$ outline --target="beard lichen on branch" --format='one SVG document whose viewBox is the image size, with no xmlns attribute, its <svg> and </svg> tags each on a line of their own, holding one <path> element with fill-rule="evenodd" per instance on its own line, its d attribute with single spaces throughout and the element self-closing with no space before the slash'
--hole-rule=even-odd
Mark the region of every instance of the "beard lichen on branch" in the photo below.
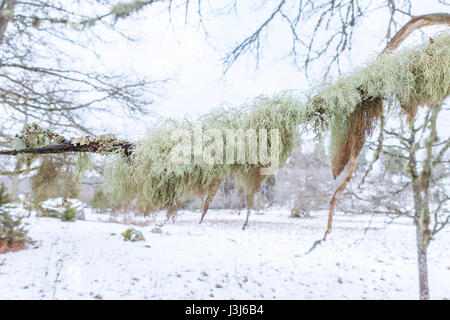
<svg viewBox="0 0 450 320">
<path fill-rule="evenodd" d="M 225 163 L 224 159 L 213 164 L 200 164 L 193 161 L 186 163 L 174 163 L 171 158 L 171 154 L 179 141 L 168 139 L 170 133 L 177 129 L 194 130 L 195 123 L 187 120 L 179 121 L 169 120 L 157 127 L 152 129 L 144 139 L 136 143 L 132 153 L 127 157 L 120 153 L 116 153 L 110 158 L 105 169 L 105 178 L 104 183 L 106 192 L 112 199 L 115 204 L 124 203 L 135 200 L 138 207 L 148 212 L 155 212 L 166 208 L 171 213 L 176 212 L 183 202 L 193 195 L 200 197 L 203 201 L 203 209 L 207 207 L 217 191 L 220 185 L 230 173 L 235 175 L 239 184 L 243 186 L 245 192 L 250 194 L 255 192 L 268 176 L 261 175 L 259 170 L 268 165 L 261 163 Z M 211 129 L 220 130 L 224 151 L 232 147 L 236 156 L 238 145 L 227 145 L 226 130 L 271 129 L 278 129 L 280 133 L 280 141 L 279 162 L 284 163 L 291 152 L 298 138 L 298 130 L 296 112 L 299 100 L 292 95 L 285 93 L 276 98 L 258 97 L 253 104 L 239 108 L 218 109 L 198 119 L 204 133 Z M 211 141 L 204 139 L 202 148 L 207 148 Z M 268 137 L 269 149 L 272 137 Z"/>
<path fill-rule="evenodd" d="M 441 34 L 428 43 L 416 48 L 406 48 L 395 53 L 386 53 L 379 56 L 374 61 L 331 84 L 324 84 L 318 90 L 310 92 L 303 98 L 293 92 L 285 92 L 272 97 L 258 97 L 253 104 L 233 109 L 220 109 L 200 118 L 203 128 L 228 129 L 280 129 L 280 164 L 284 163 L 289 156 L 301 130 L 313 130 L 319 134 L 327 130 L 331 130 L 331 139 L 330 150 L 333 175 L 337 177 L 344 169 L 350 157 L 359 155 L 367 137 L 374 129 L 377 120 L 382 114 L 384 101 L 396 101 L 403 112 L 408 108 L 434 104 L 445 99 L 449 95 L 450 85 L 450 34 Z M 188 196 L 197 195 L 204 199 L 217 191 L 217 187 L 230 173 L 235 175 L 248 194 L 257 190 L 266 177 L 259 174 L 260 164 L 217 164 L 209 165 L 191 164 L 183 165 L 170 163 L 168 156 L 176 144 L 167 140 L 171 130 L 182 128 L 192 129 L 194 123 L 170 121 L 160 127 L 153 129 L 146 138 L 138 142 L 129 158 L 117 153 L 110 158 L 105 173 L 105 186 L 107 193 L 119 204 L 135 199 L 138 206 L 149 212 L 156 211 L 166 208 L 174 212 Z"/>
<path fill-rule="evenodd" d="M 16 135 L 12 145 L 13 149 L 19 149 L 34 148 L 47 145 L 54 144 L 58 144 L 64 142 L 66 139 L 60 135 L 49 129 L 44 129 L 35 123 L 30 125 L 26 125 L 20 134 Z"/>
<path fill-rule="evenodd" d="M 221 108 L 199 118 L 203 130 L 218 129 L 224 138 L 230 129 L 279 130 L 279 165 L 285 163 L 297 141 L 301 132 L 312 130 L 318 135 L 331 131 L 330 155 L 332 171 L 335 178 L 343 171 L 351 158 L 359 155 L 367 137 L 373 132 L 378 118 L 384 113 L 383 106 L 388 101 L 396 105 L 398 111 L 405 113 L 409 117 L 414 117 L 414 110 L 421 106 L 437 105 L 448 97 L 450 90 L 450 34 L 445 33 L 437 36 L 431 41 L 417 47 L 402 49 L 395 53 L 383 53 L 370 63 L 342 77 L 334 83 L 322 84 L 316 89 L 301 95 L 295 92 L 283 92 L 272 97 L 259 96 L 250 104 L 235 108 Z M 91 152 L 109 154 L 105 171 L 105 190 L 116 205 L 133 202 L 148 213 L 166 209 L 173 214 L 190 196 L 196 195 L 203 199 L 203 205 L 206 209 L 223 181 L 230 174 L 235 175 L 237 181 L 244 189 L 246 194 L 253 194 L 267 178 L 258 171 L 267 165 L 260 163 L 245 163 L 183 164 L 171 162 L 170 156 L 179 141 L 169 139 L 170 133 L 177 129 L 194 130 L 195 122 L 168 120 L 151 129 L 145 138 L 133 144 L 117 139 L 113 136 L 89 137 L 62 142 L 61 150 Z M 212 142 L 205 140 L 202 147 L 207 147 Z M 224 139 L 223 150 L 229 147 Z M 273 141 L 268 137 L 269 148 Z"/>
<path fill-rule="evenodd" d="M 38 124 L 33 123 L 25 126 L 20 134 L 16 135 L 12 144 L 13 150 L 0 151 L 0 154 L 13 155 L 19 155 L 16 165 L 17 168 L 25 167 L 24 173 L 28 173 L 32 162 L 39 156 L 44 155 L 38 170 L 35 176 L 42 176 L 41 181 L 45 180 L 45 167 L 53 167 L 53 172 L 61 172 L 64 176 L 68 171 L 72 171 L 72 176 L 76 177 L 77 182 L 82 173 L 93 169 L 92 160 L 88 153 L 109 154 L 119 149 L 126 155 L 130 153 L 133 145 L 125 140 L 119 140 L 113 135 L 87 136 L 71 139 L 67 139 L 51 130 L 40 127 Z M 76 170 L 69 170 L 62 165 L 72 164 L 75 163 Z M 76 153 L 77 157 L 68 156 L 68 152 Z M 47 164 L 58 164 L 50 166 Z M 60 154 L 56 157 L 54 154 Z"/>
</svg>

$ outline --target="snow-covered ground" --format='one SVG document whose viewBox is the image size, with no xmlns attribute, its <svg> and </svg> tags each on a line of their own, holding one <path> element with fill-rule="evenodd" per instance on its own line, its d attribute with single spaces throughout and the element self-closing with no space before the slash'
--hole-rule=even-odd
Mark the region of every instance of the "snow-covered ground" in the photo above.
<svg viewBox="0 0 450 320">
<path fill-rule="evenodd" d="M 249 228 L 243 232 L 241 228 L 245 216 L 233 212 L 211 210 L 202 225 L 198 225 L 199 213 L 182 212 L 175 223 L 170 222 L 163 226 L 160 234 L 151 232 L 155 223 L 162 220 L 163 216 L 147 218 L 149 225 L 136 228 L 144 233 L 146 242 L 125 242 L 120 235 L 128 226 L 118 223 L 103 222 L 110 219 L 105 215 L 87 213 L 87 221 L 63 222 L 54 218 L 28 217 L 30 236 L 38 242 L 27 250 L 0 255 L 0 299 L 237 299 L 417 299 L 418 289 L 414 228 L 410 219 L 399 219 L 387 225 L 384 217 L 361 216 L 337 214 L 333 231 L 327 240 L 309 254 L 305 254 L 315 241 L 322 237 L 326 224 L 326 213 L 317 213 L 308 219 L 288 219 L 288 211 L 270 210 L 261 215 L 252 216 Z M 429 248 L 429 266 L 431 299 L 450 299 L 450 227 L 439 233 Z M 141 217 L 138 225 L 144 225 Z M 371 229 L 365 232 L 370 223 Z"/>
</svg>

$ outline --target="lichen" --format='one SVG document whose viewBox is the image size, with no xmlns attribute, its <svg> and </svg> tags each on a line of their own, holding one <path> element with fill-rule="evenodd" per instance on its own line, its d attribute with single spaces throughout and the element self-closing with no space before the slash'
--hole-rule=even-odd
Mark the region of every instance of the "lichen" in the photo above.
<svg viewBox="0 0 450 320">
<path fill-rule="evenodd" d="M 8 20 L 12 20 L 14 17 L 14 13 L 13 11 L 8 9 L 5 9 L 1 11 L 1 16 Z"/>
<path fill-rule="evenodd" d="M 278 129 L 280 133 L 280 165 L 286 161 L 298 140 L 299 132 L 312 129 L 319 135 L 331 129 L 332 143 L 331 148 L 333 173 L 337 176 L 348 162 L 348 155 L 358 155 L 364 143 L 366 136 L 372 132 L 377 118 L 382 114 L 384 101 L 397 101 L 398 106 L 404 105 L 415 107 L 434 104 L 448 97 L 450 90 L 450 34 L 443 34 L 436 37 L 433 42 L 414 48 L 406 48 L 395 53 L 383 54 L 367 65 L 356 70 L 333 83 L 325 84 L 303 96 L 293 92 L 283 92 L 272 97 L 259 96 L 253 103 L 236 108 L 220 108 L 198 119 L 204 129 L 219 129 L 224 137 L 226 129 Z M 181 129 L 193 130 L 195 123 L 185 120 L 181 121 L 169 120 L 150 131 L 145 138 L 137 142 L 130 157 L 118 151 L 110 155 L 105 172 L 105 190 L 113 202 L 117 204 L 135 201 L 138 207 L 150 212 L 166 209 L 174 213 L 183 202 L 194 194 L 203 199 L 215 194 L 218 185 L 230 174 L 234 174 L 238 183 L 243 186 L 247 194 L 252 194 L 266 178 L 258 170 L 265 166 L 261 163 L 225 164 L 173 164 L 168 157 L 176 144 L 168 138 L 172 130 Z"/>
<path fill-rule="evenodd" d="M 135 0 L 134 1 L 128 2 L 121 2 L 115 5 L 111 8 L 111 13 L 113 13 L 116 20 L 120 18 L 126 17 L 135 12 L 141 9 L 144 5 L 148 3 L 150 1 Z"/>
</svg>

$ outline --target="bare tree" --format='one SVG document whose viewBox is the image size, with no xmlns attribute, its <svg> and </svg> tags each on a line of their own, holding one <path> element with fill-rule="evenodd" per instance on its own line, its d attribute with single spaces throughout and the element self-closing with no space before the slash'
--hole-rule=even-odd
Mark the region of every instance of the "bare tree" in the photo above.
<svg viewBox="0 0 450 320">
<path fill-rule="evenodd" d="M 154 97 L 159 91 L 164 81 L 115 72 L 112 68 L 103 70 L 80 62 L 86 57 L 96 59 L 100 57 L 96 49 L 99 45 L 107 43 L 106 37 L 112 37 L 122 41 L 133 41 L 132 36 L 122 31 L 120 20 L 129 17 L 133 13 L 158 1 L 143 1 L 126 3 L 91 0 L 87 1 L 62 1 L 58 0 L 36 1 L 2 0 L 0 6 L 0 116 L 0 146 L 9 147 L 14 137 L 13 134 L 29 123 L 38 122 L 42 125 L 56 128 L 63 133 L 88 134 L 97 130 L 86 124 L 87 114 L 113 113 L 120 110 L 130 115 L 140 115 L 148 112 Z M 11 189 L 19 183 L 19 174 L 39 170 L 39 163 L 24 169 L 22 161 L 8 161 L 0 167 L 1 175 L 10 177 L 12 182 Z"/>
<path fill-rule="evenodd" d="M 450 218 L 449 204 L 450 196 L 448 188 L 449 180 L 449 159 L 450 137 L 439 137 L 437 127 L 439 113 L 446 109 L 439 106 L 431 106 L 429 110 L 413 119 L 408 120 L 396 119 L 395 124 L 396 129 L 382 127 L 382 133 L 384 137 L 379 143 L 372 142 L 369 148 L 380 151 L 380 156 L 375 158 L 383 160 L 378 174 L 369 174 L 373 164 L 361 167 L 367 172 L 361 173 L 363 177 L 362 183 L 368 182 L 373 188 L 364 193 L 360 192 L 362 185 L 353 184 L 347 188 L 347 194 L 357 200 L 358 212 L 384 214 L 394 219 L 398 217 L 410 217 L 413 221 L 416 228 L 416 236 L 420 294 L 420 299 L 429 299 L 427 251 L 430 242 L 436 234 L 448 225 Z M 344 204 L 341 209 L 348 211 L 353 210 Z"/>
<path fill-rule="evenodd" d="M 153 95 L 161 83 L 150 79 L 133 77 L 130 73 L 126 75 L 107 70 L 86 69 L 86 65 L 80 65 L 79 60 L 84 56 L 97 54 L 95 50 L 99 43 L 104 43 L 103 36 L 107 35 L 120 37 L 124 41 L 133 40 L 122 32 L 118 21 L 139 9 L 156 1 L 141 1 L 128 8 L 120 3 L 113 6 L 104 1 L 32 1 L 4 0 L 0 3 L 0 112 L 5 119 L 0 125 L 0 144 L 11 143 L 10 128 L 18 129 L 17 124 L 37 122 L 65 131 L 70 127 L 74 131 L 90 133 L 92 129 L 84 124 L 86 112 L 112 112 L 116 106 L 127 112 L 138 114 L 148 112 L 147 106 L 152 103 Z"/>
<path fill-rule="evenodd" d="M 414 4 L 409 0 L 366 1 L 346 0 L 284 0 L 272 1 L 262 0 L 253 5 L 254 10 L 261 15 L 260 22 L 253 27 L 253 31 L 247 34 L 232 47 L 223 58 L 225 73 L 238 59 L 247 54 L 253 54 L 258 65 L 269 34 L 279 25 L 284 27 L 290 35 L 291 43 L 288 54 L 292 57 L 294 63 L 308 75 L 312 63 L 319 62 L 318 67 L 324 66 L 324 76 L 328 75 L 332 71 L 341 72 L 341 57 L 352 50 L 354 33 L 362 21 L 372 15 L 387 13 L 387 19 L 380 37 L 384 38 L 385 43 L 389 42 L 393 36 L 406 21 L 413 17 Z M 239 4 L 234 0 L 223 6 L 230 11 L 238 12 Z M 199 1 L 197 11 L 201 18 L 202 6 L 203 1 Z M 449 5 L 442 1 L 436 1 L 444 5 Z"/>
<path fill-rule="evenodd" d="M 11 121 L 1 124 L 0 143 L 6 139 L 10 142 L 11 138 L 6 132 L 12 121 L 18 123 L 38 121 L 53 127 L 67 128 L 71 127 L 89 133 L 93 132 L 83 124 L 82 115 L 85 110 L 110 111 L 114 105 L 123 107 L 127 111 L 142 113 L 152 100 L 151 94 L 160 83 L 146 79 L 132 79 L 130 75 L 112 74 L 72 67 L 80 52 L 92 52 L 101 39 L 101 33 L 109 31 L 125 39 L 130 39 L 119 27 L 120 20 L 146 8 L 153 11 L 143 11 L 142 15 L 167 10 L 170 17 L 176 10 L 183 11 L 186 19 L 196 21 L 207 30 L 206 21 L 233 12 L 238 14 L 240 6 L 235 0 L 214 4 L 207 1 L 170 0 L 166 1 L 157 0 L 117 2 L 113 5 L 108 2 L 98 0 L 63 2 L 57 0 L 28 2 L 5 0 L 0 2 L 0 44 L 2 48 L 0 75 L 0 103 Z M 223 62 L 226 71 L 243 55 L 254 52 L 258 62 L 263 45 L 264 37 L 277 21 L 286 24 L 292 35 L 291 54 L 295 61 L 307 71 L 310 63 L 326 56 L 327 73 L 333 65 L 339 65 L 339 59 L 342 54 L 351 49 L 353 32 L 359 21 L 378 11 L 387 10 L 390 16 L 384 37 L 389 40 L 402 19 L 411 17 L 412 4 L 410 0 L 368 1 L 327 0 L 317 1 L 281 0 L 274 3 L 262 0 L 254 4 L 254 8 L 262 21 L 251 35 L 247 36 L 225 54 Z M 317 36 L 322 30 L 329 30 L 326 37 Z M 417 23 L 422 23 L 425 19 L 419 19 Z M 271 13 L 265 18 L 266 11 Z M 68 52 L 77 52 L 76 56 Z"/>
<path fill-rule="evenodd" d="M 176 14 L 183 15 L 186 23 L 193 23 L 203 32 L 207 40 L 216 48 L 215 39 L 217 35 L 212 31 L 214 22 L 217 18 L 234 16 L 238 18 L 243 14 L 251 14 L 255 19 L 247 24 L 243 24 L 243 29 L 250 31 L 239 32 L 224 46 L 221 38 L 220 51 L 225 74 L 239 59 L 249 55 L 254 56 L 256 68 L 264 54 L 264 49 L 270 40 L 270 36 L 282 30 L 283 34 L 290 43 L 286 51 L 281 50 L 276 54 L 281 58 L 291 57 L 294 64 L 308 75 L 314 62 L 325 76 L 334 71 L 341 72 L 341 59 L 352 50 L 355 32 L 364 20 L 372 16 L 385 14 L 386 21 L 379 35 L 381 41 L 387 44 L 405 23 L 414 16 L 415 6 L 412 0 L 277 0 L 273 1 L 263 0 L 240 2 L 236 0 L 217 1 L 203 0 L 155 0 L 153 1 L 134 1 L 141 4 L 135 9 L 131 9 L 133 2 L 128 3 L 130 12 L 148 7 L 158 12 L 167 11 L 169 22 L 172 22 L 172 16 Z M 433 4 L 440 4 L 444 8 L 449 5 L 445 1 L 433 0 Z M 424 19 L 418 19 L 419 24 L 423 23 Z M 157 2 L 157 6 L 148 6 Z"/>
</svg>

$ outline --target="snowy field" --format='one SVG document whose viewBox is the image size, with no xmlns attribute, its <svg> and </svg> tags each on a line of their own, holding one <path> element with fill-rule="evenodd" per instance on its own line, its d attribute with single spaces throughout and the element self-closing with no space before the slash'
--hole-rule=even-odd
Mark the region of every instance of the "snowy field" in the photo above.
<svg viewBox="0 0 450 320">
<path fill-rule="evenodd" d="M 148 218 L 145 226 L 141 217 L 136 228 L 144 233 L 146 242 L 125 242 L 120 235 L 128 226 L 120 223 L 102 222 L 110 219 L 105 215 L 87 214 L 87 221 L 65 222 L 52 218 L 28 218 L 30 236 L 37 242 L 27 250 L 0 255 L 0 299 L 418 299 L 418 289 L 414 228 L 410 219 L 399 219 L 387 225 L 385 217 L 358 216 L 338 214 L 334 222 L 334 229 L 327 241 L 307 255 L 305 253 L 317 239 L 322 237 L 326 224 L 326 213 L 317 213 L 308 219 L 288 219 L 288 211 L 270 210 L 261 215 L 254 215 L 247 230 L 240 230 L 245 216 L 233 212 L 211 210 L 202 225 L 198 225 L 199 213 L 182 212 L 174 225 L 171 221 L 162 227 L 162 234 L 150 232 L 164 216 Z M 450 299 L 450 231 L 448 227 L 440 233 L 429 247 L 430 286 L 432 299 Z M 371 229 L 365 232 L 370 223 Z"/>
</svg>

